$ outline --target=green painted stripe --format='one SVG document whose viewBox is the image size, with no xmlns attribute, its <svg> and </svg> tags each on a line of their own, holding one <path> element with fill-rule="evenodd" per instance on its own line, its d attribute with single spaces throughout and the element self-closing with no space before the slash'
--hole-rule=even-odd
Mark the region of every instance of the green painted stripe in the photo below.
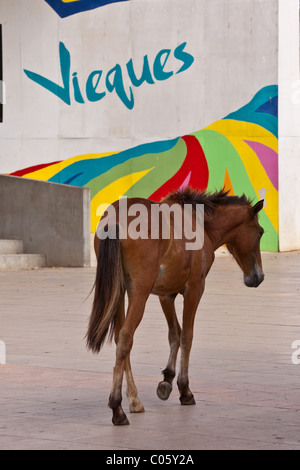
<svg viewBox="0 0 300 470">
<path fill-rule="evenodd" d="M 147 198 L 158 188 L 176 173 L 181 166 L 186 156 L 187 151 L 185 142 L 180 138 L 175 146 L 170 150 L 160 153 L 147 154 L 130 159 L 123 163 L 114 167 L 105 173 L 95 178 L 85 185 L 91 189 L 91 200 L 101 190 L 118 179 L 127 175 L 152 168 L 154 169 L 148 173 L 125 194 L 129 197 L 137 196 Z"/>
</svg>

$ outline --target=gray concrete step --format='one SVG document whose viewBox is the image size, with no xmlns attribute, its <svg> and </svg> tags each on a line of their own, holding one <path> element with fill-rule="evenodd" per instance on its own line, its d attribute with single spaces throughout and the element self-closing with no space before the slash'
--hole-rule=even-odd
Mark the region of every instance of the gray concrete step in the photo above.
<svg viewBox="0 0 300 470">
<path fill-rule="evenodd" d="M 23 252 L 23 242 L 22 240 L 4 239 L 0 239 L 0 255 L 13 254 L 19 254 Z"/>
<path fill-rule="evenodd" d="M 46 266 L 46 260 L 44 255 L 36 254 L 0 254 L 0 271 L 22 270 L 25 269 L 34 269 L 41 268 Z"/>
</svg>

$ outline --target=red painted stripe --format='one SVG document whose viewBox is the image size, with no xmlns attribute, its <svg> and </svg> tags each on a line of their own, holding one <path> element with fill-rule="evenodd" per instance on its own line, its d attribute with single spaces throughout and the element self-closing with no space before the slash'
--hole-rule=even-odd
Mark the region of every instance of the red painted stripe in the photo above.
<svg viewBox="0 0 300 470">
<path fill-rule="evenodd" d="M 59 163 L 62 161 L 58 161 L 54 162 L 45 164 L 41 164 L 23 169 L 10 174 L 12 176 L 20 176 L 20 177 L 32 172 L 42 169 L 57 163 Z"/>
<path fill-rule="evenodd" d="M 178 171 L 148 198 L 152 200 L 159 201 L 171 192 L 178 190 L 190 173 L 191 174 L 188 187 L 189 186 L 200 191 L 204 191 L 207 187 L 208 184 L 209 172 L 207 163 L 203 149 L 198 139 L 195 136 L 187 135 L 182 137 L 187 146 L 187 155 L 182 165 Z"/>
</svg>

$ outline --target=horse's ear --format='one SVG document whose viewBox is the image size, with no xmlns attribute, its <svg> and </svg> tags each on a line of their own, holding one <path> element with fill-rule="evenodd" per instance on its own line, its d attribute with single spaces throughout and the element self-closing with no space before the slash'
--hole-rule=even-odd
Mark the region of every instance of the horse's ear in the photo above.
<svg viewBox="0 0 300 470">
<path fill-rule="evenodd" d="M 252 207 L 253 215 L 257 215 L 259 211 L 261 211 L 264 205 L 264 201 L 263 199 L 258 202 Z"/>
</svg>

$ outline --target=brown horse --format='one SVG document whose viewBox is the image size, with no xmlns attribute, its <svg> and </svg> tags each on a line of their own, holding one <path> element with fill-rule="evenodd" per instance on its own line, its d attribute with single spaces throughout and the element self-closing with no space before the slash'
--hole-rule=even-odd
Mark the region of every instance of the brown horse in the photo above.
<svg viewBox="0 0 300 470">
<path fill-rule="evenodd" d="M 195 219 L 197 205 L 204 207 L 204 238 L 202 248 L 194 250 L 187 249 L 185 235 L 181 239 L 174 236 L 174 219 L 171 223 L 170 238 L 164 238 L 160 236 L 154 239 L 148 237 L 133 239 L 128 236 L 120 236 L 120 222 L 118 218 L 115 227 L 115 237 L 100 239 L 95 235 L 95 249 L 97 257 L 97 267 L 94 300 L 87 335 L 87 346 L 94 352 L 99 352 L 107 335 L 111 340 L 114 335 L 116 346 L 116 360 L 113 375 L 113 382 L 108 404 L 114 414 L 112 420 L 115 425 L 130 424 L 121 406 L 123 373 L 126 373 L 129 408 L 131 412 L 143 412 L 144 408 L 138 397 L 130 366 L 130 354 L 133 343 L 134 332 L 142 319 L 147 299 L 151 293 L 158 295 L 164 313 L 168 324 L 170 351 L 169 360 L 163 373 L 164 379 L 158 384 L 157 393 L 162 400 L 168 399 L 172 389 L 178 350 L 181 349 L 181 358 L 177 384 L 179 389 L 181 405 L 195 405 L 194 396 L 190 390 L 188 372 L 190 351 L 192 345 L 194 320 L 197 308 L 205 287 L 205 280 L 214 260 L 214 251 L 224 243 L 244 273 L 244 284 L 249 287 L 257 287 L 264 279 L 260 249 L 260 240 L 264 232 L 258 221 L 257 215 L 264 205 L 262 200 L 253 205 L 245 196 L 228 196 L 228 192 L 222 190 L 213 194 L 202 193 L 188 189 L 170 194 L 160 203 L 145 199 L 137 198 L 128 199 L 128 209 L 137 202 L 146 208 L 150 221 L 150 212 L 153 205 L 165 203 L 169 205 L 178 204 L 183 208 L 187 204 L 193 208 L 192 214 Z M 181 329 L 177 319 L 174 303 L 176 297 L 179 293 L 183 295 L 184 303 Z M 126 291 L 128 296 L 128 310 L 125 318 L 124 299 Z M 112 204 L 119 216 L 120 200 Z M 134 218 L 128 216 L 127 225 Z"/>
</svg>

